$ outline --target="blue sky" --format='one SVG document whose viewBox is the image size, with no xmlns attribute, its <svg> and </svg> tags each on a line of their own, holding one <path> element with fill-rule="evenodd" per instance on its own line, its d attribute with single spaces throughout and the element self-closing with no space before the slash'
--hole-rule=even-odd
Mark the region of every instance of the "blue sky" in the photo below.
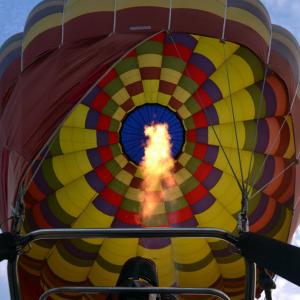
<svg viewBox="0 0 300 300">
<path fill-rule="evenodd" d="M 41 0 L 0 0 L 0 45 L 10 36 L 15 33 L 22 31 L 26 18 L 30 11 Z M 272 22 L 280 25 L 291 31 L 300 42 L 300 23 L 299 19 L 300 15 L 300 0 L 262 0 L 271 15 Z M 273 295 L 273 300 L 300 300 L 300 288 L 293 285 L 280 278 L 276 279 L 277 288 Z M 2 262 L 0 265 L 0 299 L 9 299 L 9 295 L 7 286 L 6 269 L 6 262 Z M 295 235 L 293 241 L 294 244 L 300 247 L 300 230 Z"/>
</svg>

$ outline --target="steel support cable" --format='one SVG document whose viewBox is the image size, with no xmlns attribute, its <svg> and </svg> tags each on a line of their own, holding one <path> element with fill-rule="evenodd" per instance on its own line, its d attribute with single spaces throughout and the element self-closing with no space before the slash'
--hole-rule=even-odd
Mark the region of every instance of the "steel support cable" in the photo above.
<svg viewBox="0 0 300 300">
<path fill-rule="evenodd" d="M 223 41 L 222 44 L 223 44 L 224 64 L 226 72 L 227 82 L 228 83 L 229 95 L 231 106 L 231 111 L 233 120 L 234 128 L 234 132 L 236 143 L 238 155 L 239 167 L 240 167 L 242 191 L 243 195 L 245 193 L 244 178 L 242 164 L 241 158 L 240 149 L 238 138 L 237 128 L 235 115 L 233 105 L 232 93 L 230 79 L 229 73 L 228 64 L 225 46 L 226 41 Z"/>
<path fill-rule="evenodd" d="M 216 131 L 214 127 L 214 125 L 211 125 L 211 127 L 221 149 L 229 166 L 236 181 L 242 193 L 243 193 L 243 188 L 239 181 L 238 177 L 236 173 L 233 168 L 232 164 L 231 164 L 226 152 Z M 169 34 L 174 45 L 176 51 L 180 58 L 184 61 L 184 60 L 179 50 L 176 45 L 171 33 L 167 33 Z M 196 94 L 200 100 L 201 107 L 202 105 L 203 107 L 202 98 L 200 94 L 199 94 L 198 90 L 195 92 Z M 208 113 L 207 116 L 206 116 L 210 122 L 212 124 L 213 124 L 211 119 Z M 189 71 L 186 68 L 186 74 L 192 78 Z"/>
<path fill-rule="evenodd" d="M 289 164 L 279 173 L 268 182 L 264 185 L 258 190 L 253 194 L 251 196 L 249 199 L 249 200 L 252 199 L 261 192 L 269 185 L 281 176 L 292 167 L 297 164 L 297 160 L 298 160 L 300 156 L 300 152 L 299 152 L 296 158 L 297 159 L 293 161 Z"/>
<path fill-rule="evenodd" d="M 268 65 L 269 65 L 271 53 L 272 44 L 273 32 L 272 25 L 270 28 L 270 34 L 269 47 L 268 51 L 267 58 L 265 65 L 264 75 L 262 87 L 259 100 L 259 104 L 256 122 L 256 127 L 254 139 L 255 144 L 257 139 L 258 133 L 258 125 L 260 121 L 259 117 L 261 113 L 262 107 L 262 101 L 264 97 L 265 86 L 266 84 L 266 80 L 269 69 Z M 250 175 L 253 161 L 254 159 L 254 149 L 253 149 L 251 157 L 247 176 L 246 186 L 246 190 L 247 198 L 251 190 L 250 180 Z M 252 175 L 251 175 L 252 178 L 254 176 Z M 249 190 L 248 188 L 249 185 Z"/>
<path fill-rule="evenodd" d="M 294 97 L 290 106 L 290 109 L 280 127 L 276 135 L 272 141 L 270 148 L 270 153 L 274 148 L 274 147 L 278 140 L 280 136 L 280 134 L 287 122 L 287 116 L 291 114 L 296 98 L 298 89 L 300 89 L 300 82 L 298 82 Z M 261 165 L 256 173 L 255 178 L 253 175 L 253 182 L 252 180 L 251 184 L 249 180 L 249 185 L 250 187 L 254 187 L 255 181 L 257 180 L 260 173 L 263 169 L 265 165 L 267 160 L 271 155 L 271 154 L 267 154 L 264 159 Z M 249 196 L 250 194 L 250 193 L 253 189 L 250 188 L 248 194 Z M 296 159 L 300 158 L 299 157 L 299 154 L 298 154 Z M 252 196 L 249 197 L 253 198 Z"/>
</svg>

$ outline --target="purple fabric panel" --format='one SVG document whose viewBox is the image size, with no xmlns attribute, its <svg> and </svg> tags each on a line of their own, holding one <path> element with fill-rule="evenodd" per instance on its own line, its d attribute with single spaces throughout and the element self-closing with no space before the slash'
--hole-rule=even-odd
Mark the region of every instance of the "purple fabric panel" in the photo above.
<svg viewBox="0 0 300 300">
<path fill-rule="evenodd" d="M 117 212 L 118 208 L 118 207 L 115 206 L 108 202 L 103 198 L 101 196 L 97 196 L 93 201 L 93 205 L 99 210 L 105 214 L 111 216 L 115 216 Z"/>
</svg>

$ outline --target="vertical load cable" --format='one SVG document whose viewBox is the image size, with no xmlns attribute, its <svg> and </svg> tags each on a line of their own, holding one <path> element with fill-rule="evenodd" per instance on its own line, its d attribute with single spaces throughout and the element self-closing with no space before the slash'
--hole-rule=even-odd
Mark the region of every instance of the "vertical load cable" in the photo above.
<svg viewBox="0 0 300 300">
<path fill-rule="evenodd" d="M 260 117 L 262 108 L 262 103 L 263 101 L 266 82 L 267 75 L 269 70 L 269 66 L 271 51 L 273 32 L 272 27 L 271 25 L 270 32 L 269 47 L 268 51 L 267 58 L 265 65 L 265 68 L 263 82 L 261 91 L 259 99 L 259 104 L 258 111 L 256 117 L 256 128 L 254 138 L 254 143 L 256 143 L 258 134 L 258 126 L 260 121 Z M 253 186 L 257 177 L 253 172 L 252 174 L 251 171 L 253 162 L 254 162 L 254 157 L 255 149 L 252 150 L 251 155 L 249 166 L 247 177 L 246 186 L 246 190 L 247 196 L 249 196 Z M 251 181 L 253 182 L 251 182 L 250 178 L 256 178 Z M 258 174 L 261 171 L 259 170 Z"/>
<path fill-rule="evenodd" d="M 224 148 L 218 135 L 214 127 L 214 125 L 211 126 L 211 127 L 221 149 L 229 166 L 236 181 L 241 191 L 242 192 L 243 192 L 243 188 L 237 176 L 236 172 L 235 172 L 231 163 Z M 169 35 L 171 39 L 177 53 L 180 58 L 184 61 L 183 57 L 178 48 L 172 35 L 172 34 L 169 33 Z M 201 101 L 202 97 L 199 93 L 200 92 L 196 91 L 196 94 L 200 100 L 201 107 L 202 105 Z M 213 124 L 213 123 L 208 113 L 207 117 L 210 123 Z M 186 74 L 191 77 L 192 77 L 189 71 L 187 70 L 186 69 Z"/>
</svg>

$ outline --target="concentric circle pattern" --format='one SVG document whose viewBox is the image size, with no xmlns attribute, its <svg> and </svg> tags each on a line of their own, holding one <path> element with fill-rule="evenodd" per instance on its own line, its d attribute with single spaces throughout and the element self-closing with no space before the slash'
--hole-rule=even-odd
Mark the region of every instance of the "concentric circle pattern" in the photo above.
<svg viewBox="0 0 300 300">
<path fill-rule="evenodd" d="M 236 233 L 237 217 L 241 207 L 241 191 L 236 179 L 249 190 L 249 217 L 251 230 L 281 240 L 287 240 L 291 220 L 294 188 L 294 169 L 290 168 L 283 176 L 282 172 L 294 158 L 294 148 L 293 131 L 286 88 L 277 75 L 269 70 L 264 81 L 264 67 L 256 55 L 246 48 L 230 42 L 222 43 L 217 39 L 182 33 L 159 33 L 139 45 L 119 61 L 82 100 L 63 124 L 42 165 L 34 179 L 25 197 L 27 210 L 23 230 L 27 232 L 37 228 L 66 227 L 76 228 L 129 227 L 138 227 L 141 208 L 138 195 L 141 187 L 142 177 L 139 167 L 129 159 L 130 155 L 121 143 L 130 132 L 126 124 L 134 114 L 141 116 L 140 112 L 147 108 L 165 107 L 177 114 L 184 127 L 184 143 L 182 151 L 177 153 L 174 175 L 177 184 L 166 191 L 166 200 L 158 204 L 151 219 L 151 226 L 190 227 L 215 227 Z M 35 243 L 27 254 L 21 257 L 20 268 L 39 277 L 44 288 L 70 284 L 103 286 L 115 284 L 122 266 L 128 258 L 138 255 L 153 259 L 158 268 L 160 286 L 207 287 L 221 288 L 234 299 L 243 299 L 245 267 L 243 259 L 232 251 L 226 243 L 212 239 L 154 239 L 142 238 L 138 239 L 88 239 Z M 102 299 L 101 296 L 91 295 L 73 299 Z M 73 297 L 65 295 L 54 299 L 68 299 Z M 140 155 L 132 161 L 139 162 Z M 174 129 L 170 122 L 170 130 Z"/>
<path fill-rule="evenodd" d="M 140 164 L 144 155 L 144 148 L 146 144 L 146 137 L 144 133 L 145 126 L 148 126 L 159 123 L 168 125 L 168 129 L 171 139 L 172 151 L 172 155 L 175 159 L 181 151 L 184 141 L 184 128 L 176 114 L 168 108 L 158 104 L 145 104 L 138 107 L 128 114 L 122 123 L 122 127 L 120 131 L 120 139 L 124 154 L 126 154 L 129 159 L 138 165 Z"/>
</svg>

